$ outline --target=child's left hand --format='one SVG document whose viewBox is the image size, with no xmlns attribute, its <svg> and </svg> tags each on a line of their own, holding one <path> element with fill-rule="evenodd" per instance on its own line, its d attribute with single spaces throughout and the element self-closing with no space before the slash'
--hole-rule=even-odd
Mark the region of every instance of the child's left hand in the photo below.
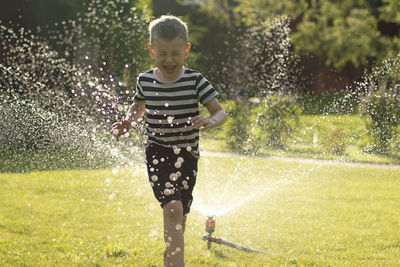
<svg viewBox="0 0 400 267">
<path fill-rule="evenodd" d="M 209 118 L 206 118 L 201 116 L 197 116 L 192 119 L 192 124 L 195 129 L 201 129 L 201 131 L 205 131 L 209 129 L 214 127 L 216 124 L 216 123 L 213 119 Z M 204 127 L 202 128 L 200 127 Z"/>
</svg>

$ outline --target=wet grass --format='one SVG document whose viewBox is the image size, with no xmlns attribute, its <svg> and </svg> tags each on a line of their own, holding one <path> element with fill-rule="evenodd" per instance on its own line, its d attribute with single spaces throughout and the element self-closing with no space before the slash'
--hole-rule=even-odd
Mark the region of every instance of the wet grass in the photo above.
<svg viewBox="0 0 400 267">
<path fill-rule="evenodd" d="M 400 264 L 400 229 L 399 212 L 400 170 L 395 168 L 364 166 L 342 166 L 334 164 L 238 156 L 220 157 L 202 155 L 193 209 L 189 217 L 185 243 L 185 249 L 187 266 L 359 266 L 395 266 Z M 0 173 L 0 266 L 161 266 L 163 249 L 161 211 L 153 197 L 147 181 L 144 164 L 139 163 L 131 167 L 90 170 L 63 170 L 22 173 Z M 205 216 L 198 207 L 202 200 L 211 209 L 229 212 L 217 216 L 215 236 L 249 247 L 269 252 L 270 255 L 248 253 L 214 243 L 210 251 L 203 240 Z"/>
<path fill-rule="evenodd" d="M 125 145 L 128 140 L 123 140 L 126 142 L 104 142 L 97 146 L 90 144 L 84 145 L 56 144 L 52 144 L 46 147 L 38 148 L 24 148 L 11 145 L 0 144 L 0 172 L 17 172 L 15 173 L 52 170 L 71 169 L 94 169 L 111 167 L 120 164 L 124 164 L 128 165 L 130 161 L 139 160 L 143 153 L 143 148 L 133 146 L 129 144 L 129 149 Z"/>
</svg>

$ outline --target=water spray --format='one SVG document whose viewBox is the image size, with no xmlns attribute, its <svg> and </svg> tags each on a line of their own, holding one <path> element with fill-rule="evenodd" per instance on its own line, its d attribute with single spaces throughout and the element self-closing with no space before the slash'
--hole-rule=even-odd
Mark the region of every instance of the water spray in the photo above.
<svg viewBox="0 0 400 267">
<path fill-rule="evenodd" d="M 271 253 L 261 251 L 236 244 L 222 239 L 222 238 L 213 237 L 212 234 L 215 230 L 216 221 L 215 220 L 215 216 L 207 216 L 206 224 L 206 228 L 205 229 L 208 234 L 203 236 L 203 240 L 207 241 L 207 245 L 208 249 L 211 249 L 211 243 L 213 242 L 217 244 L 221 244 L 244 251 L 249 252 L 253 252 L 266 254 L 270 254 Z"/>
</svg>

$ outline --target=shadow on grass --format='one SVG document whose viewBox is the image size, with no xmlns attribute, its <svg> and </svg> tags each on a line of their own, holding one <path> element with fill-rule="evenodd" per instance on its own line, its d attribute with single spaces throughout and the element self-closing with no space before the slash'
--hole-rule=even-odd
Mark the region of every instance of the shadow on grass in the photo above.
<svg viewBox="0 0 400 267">
<path fill-rule="evenodd" d="M 139 145 L 134 145 L 121 141 L 118 143 L 108 143 L 103 146 L 99 146 L 95 147 L 90 145 L 53 145 L 45 148 L 37 149 L 26 149 L 15 147 L 11 145 L 0 145 L 0 173 L 9 172 L 15 173 L 67 169 L 96 169 L 127 165 L 133 162 L 143 162 L 144 156 L 143 154 L 144 148 Z M 264 157 L 271 157 L 276 156 L 296 158 L 307 158 L 323 160 L 338 160 L 350 162 L 365 163 L 372 163 L 396 165 L 400 165 L 400 154 L 378 155 L 381 159 L 391 161 L 390 163 L 380 162 L 376 162 L 373 160 L 363 160 L 351 155 L 331 155 L 311 147 L 295 148 L 291 147 L 283 150 L 275 150 L 271 149 L 260 152 L 251 151 L 244 153 L 232 152 L 241 155 Z"/>
<path fill-rule="evenodd" d="M 383 161 L 381 162 L 371 160 L 361 159 L 347 153 L 342 154 L 338 154 L 326 153 L 326 152 L 310 148 L 290 148 L 284 151 L 289 156 L 295 156 L 303 158 L 311 158 L 325 160 L 343 160 L 348 162 L 369 163 L 385 164 L 398 165 L 400 164 L 400 154 L 396 153 L 381 154 L 377 153 L 365 153 L 363 154 L 378 157 Z M 385 163 L 384 161 L 387 160 L 391 162 Z"/>
<path fill-rule="evenodd" d="M 100 149 L 88 146 L 68 145 L 55 145 L 50 147 L 38 149 L 29 149 L 17 148 L 10 145 L 0 145 L 0 173 L 9 172 L 14 173 L 18 173 L 38 171 L 61 170 L 70 169 L 95 169 L 106 168 L 115 166 L 128 164 L 131 162 L 140 162 L 144 160 L 139 156 L 140 152 L 129 147 L 122 144 L 117 145 L 121 147 L 115 153 L 108 147 Z"/>
<path fill-rule="evenodd" d="M 225 259 L 227 258 L 222 251 L 215 249 L 213 249 L 211 250 L 214 255 L 219 259 Z"/>
<path fill-rule="evenodd" d="M 231 152 L 240 155 L 250 156 L 265 157 L 265 158 L 272 157 L 300 158 L 307 159 L 312 159 L 326 161 L 339 161 L 353 163 L 373 164 L 390 165 L 400 165 L 400 153 L 394 153 L 382 155 L 383 154 L 378 154 L 364 153 L 364 157 L 360 157 L 347 153 L 340 155 L 325 152 L 320 149 L 311 147 L 312 146 L 301 147 L 303 148 L 290 147 L 283 149 L 265 149 L 261 151 L 251 152 L 247 151 Z"/>
</svg>

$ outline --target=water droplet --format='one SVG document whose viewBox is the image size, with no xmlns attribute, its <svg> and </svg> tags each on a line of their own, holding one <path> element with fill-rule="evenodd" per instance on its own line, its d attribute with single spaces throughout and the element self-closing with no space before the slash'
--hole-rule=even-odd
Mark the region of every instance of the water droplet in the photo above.
<svg viewBox="0 0 400 267">
<path fill-rule="evenodd" d="M 171 173 L 169 178 L 170 178 L 171 181 L 177 181 L 178 177 L 176 173 Z"/>
<path fill-rule="evenodd" d="M 181 168 L 181 163 L 179 161 L 175 163 L 175 168 Z"/>
<path fill-rule="evenodd" d="M 180 153 L 181 149 L 182 148 L 176 147 L 174 147 L 174 154 L 178 155 Z"/>
</svg>

